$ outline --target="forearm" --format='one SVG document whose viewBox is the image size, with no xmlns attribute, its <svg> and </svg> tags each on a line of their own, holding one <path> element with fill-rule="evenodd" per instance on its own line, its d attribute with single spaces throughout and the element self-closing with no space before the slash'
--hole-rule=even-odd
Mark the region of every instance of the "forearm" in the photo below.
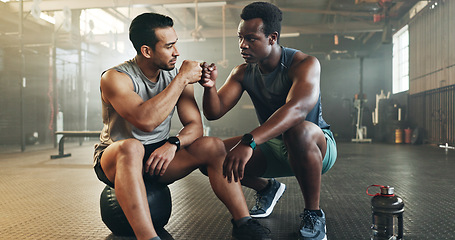
<svg viewBox="0 0 455 240">
<path fill-rule="evenodd" d="M 176 77 L 163 91 L 150 99 L 142 103 L 138 108 L 136 117 L 141 130 L 146 131 L 152 131 L 168 117 L 171 112 L 174 108 L 182 92 L 186 85 L 184 81 L 180 80 Z"/>
<path fill-rule="evenodd" d="M 253 136 L 257 145 L 261 144 L 265 142 L 282 134 L 294 126 L 304 121 L 307 114 L 303 111 L 297 107 L 294 107 L 285 105 L 279 109 L 265 122 L 260 126 L 256 128 L 250 132 Z"/>
<path fill-rule="evenodd" d="M 204 88 L 203 101 L 203 108 L 205 117 L 209 120 L 214 120 L 219 119 L 222 115 L 222 110 L 221 101 L 219 97 L 215 86 L 210 88 Z"/>
<path fill-rule="evenodd" d="M 184 126 L 179 132 L 177 136 L 179 138 L 180 142 L 181 148 L 185 147 L 191 144 L 198 138 L 202 137 L 203 135 L 203 131 L 202 124 L 198 123 L 195 121 Z"/>
<path fill-rule="evenodd" d="M 202 121 L 200 111 L 194 98 L 194 90 L 193 85 L 188 85 L 182 94 L 177 105 L 177 110 L 180 121 L 184 127 L 179 131 L 178 137 L 181 143 L 181 147 L 187 146 L 193 143 L 195 140 L 203 135 Z"/>
</svg>

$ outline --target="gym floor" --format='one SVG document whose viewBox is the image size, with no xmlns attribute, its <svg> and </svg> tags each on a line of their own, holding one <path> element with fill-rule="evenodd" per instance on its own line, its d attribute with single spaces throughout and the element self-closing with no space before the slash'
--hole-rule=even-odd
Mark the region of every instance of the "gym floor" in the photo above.
<svg viewBox="0 0 455 240">
<path fill-rule="evenodd" d="M 395 192 L 405 201 L 404 222 L 404 239 L 430 239 L 434 240 L 455 239 L 455 204 L 455 151 L 442 149 L 434 145 L 403 145 L 370 143 L 338 143 L 338 160 L 332 169 L 322 177 L 321 198 L 321 207 L 327 215 L 328 240 L 369 239 L 371 220 L 370 197 L 366 193 L 366 188 L 371 184 L 388 185 L 395 187 Z M 46 149 L 31 147 L 24 153 L 10 152 L 3 147 L 0 156 L 0 239 L 106 239 L 112 240 L 135 239 L 114 236 L 101 220 L 99 206 L 99 196 L 105 185 L 98 181 L 92 169 L 93 142 L 84 142 L 81 147 L 77 142 L 70 142 L 65 145 L 65 152 L 73 153 L 71 157 L 50 160 L 50 155 L 57 153 L 57 149 L 50 147 Z M 196 170 L 187 177 L 169 186 L 172 193 L 173 208 L 171 217 L 162 234 L 162 239 L 191 239 L 214 240 L 231 239 L 231 230 L 230 215 L 224 206 L 213 193 L 206 177 Z M 277 205 L 272 215 L 259 221 L 271 230 L 273 239 L 297 239 L 297 232 L 300 222 L 299 214 L 304 208 L 302 196 L 295 178 L 278 178 L 287 185 L 287 190 Z M 254 204 L 254 192 L 245 188 L 244 192 L 250 207 Z M 370 189 L 370 194 L 378 189 Z"/>
</svg>

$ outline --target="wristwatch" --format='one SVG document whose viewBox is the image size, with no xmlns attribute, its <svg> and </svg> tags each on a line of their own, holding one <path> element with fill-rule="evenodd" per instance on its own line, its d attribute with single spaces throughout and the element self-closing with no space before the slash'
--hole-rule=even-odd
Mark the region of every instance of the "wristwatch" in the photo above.
<svg viewBox="0 0 455 240">
<path fill-rule="evenodd" d="M 245 133 L 241 139 L 241 143 L 249 146 L 254 150 L 256 149 L 256 144 L 252 135 L 253 134 L 247 133 L 246 135 Z"/>
<path fill-rule="evenodd" d="M 166 141 L 177 146 L 176 152 L 179 151 L 180 147 L 180 141 L 178 137 L 174 136 L 170 137 L 168 137 L 170 138 Z"/>
</svg>

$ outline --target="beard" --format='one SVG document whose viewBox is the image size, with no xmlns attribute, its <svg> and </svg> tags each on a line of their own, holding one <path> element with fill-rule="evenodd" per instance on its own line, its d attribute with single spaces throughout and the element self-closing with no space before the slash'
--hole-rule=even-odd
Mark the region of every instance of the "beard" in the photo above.
<svg viewBox="0 0 455 240">
<path fill-rule="evenodd" d="M 165 64 L 163 63 L 164 64 L 160 64 L 160 69 L 162 69 L 168 71 L 172 70 L 174 69 L 176 64 L 174 63 L 170 63 L 176 61 L 176 58 L 175 58 L 173 59 L 172 59 Z"/>
<path fill-rule="evenodd" d="M 163 70 L 168 71 L 169 71 L 173 70 L 175 67 L 175 65 L 170 66 L 172 65 L 167 65 L 160 68 Z"/>
</svg>

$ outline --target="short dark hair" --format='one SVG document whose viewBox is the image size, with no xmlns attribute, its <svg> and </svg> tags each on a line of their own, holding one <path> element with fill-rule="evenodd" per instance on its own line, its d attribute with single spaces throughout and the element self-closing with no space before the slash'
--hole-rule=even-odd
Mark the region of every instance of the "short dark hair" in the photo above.
<svg viewBox="0 0 455 240">
<path fill-rule="evenodd" d="M 140 54 L 141 50 L 141 46 L 146 45 L 152 48 L 152 50 L 155 50 L 155 44 L 159 41 L 156 36 L 155 31 L 156 28 L 160 28 L 173 27 L 173 21 L 170 17 L 163 15 L 155 13 L 144 13 L 139 15 L 132 20 L 129 30 L 129 38 L 132 43 L 138 54 Z"/>
<path fill-rule="evenodd" d="M 281 31 L 282 11 L 278 7 L 270 3 L 266 2 L 254 2 L 244 7 L 240 16 L 244 20 L 248 20 L 256 18 L 261 18 L 263 22 L 264 26 L 263 32 L 267 36 L 274 32 L 278 32 L 278 39 Z"/>
</svg>

